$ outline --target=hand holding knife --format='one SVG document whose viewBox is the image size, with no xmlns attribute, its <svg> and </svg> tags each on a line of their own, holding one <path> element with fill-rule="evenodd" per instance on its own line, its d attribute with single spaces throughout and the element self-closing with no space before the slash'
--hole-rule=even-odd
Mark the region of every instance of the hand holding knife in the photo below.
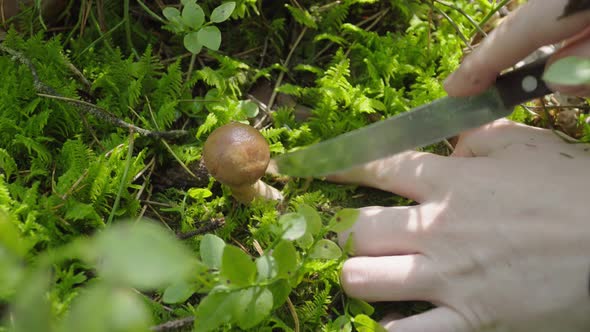
<svg viewBox="0 0 590 332">
<path fill-rule="evenodd" d="M 509 115 L 513 112 L 514 107 L 521 103 L 545 96 L 551 92 L 542 79 L 547 57 L 534 62 L 499 76 L 493 86 L 481 94 L 467 97 L 446 97 L 387 119 L 296 151 L 276 156 L 273 161 L 277 173 L 298 177 L 318 177 L 336 173 L 407 150 L 422 147 Z"/>
</svg>

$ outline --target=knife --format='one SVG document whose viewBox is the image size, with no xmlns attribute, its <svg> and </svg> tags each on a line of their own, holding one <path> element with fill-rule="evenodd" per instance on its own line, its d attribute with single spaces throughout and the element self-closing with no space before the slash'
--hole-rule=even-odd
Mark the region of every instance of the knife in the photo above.
<svg viewBox="0 0 590 332">
<path fill-rule="evenodd" d="M 408 150 L 426 146 L 456 135 L 462 132 L 510 115 L 516 106 L 524 102 L 544 96 L 553 92 L 543 82 L 542 77 L 548 56 L 499 76 L 493 86 L 481 94 L 467 97 L 445 97 L 403 113 L 327 140 L 301 149 L 274 157 L 272 171 L 281 174 L 299 177 L 319 177 L 344 171 L 363 164 Z"/>
</svg>

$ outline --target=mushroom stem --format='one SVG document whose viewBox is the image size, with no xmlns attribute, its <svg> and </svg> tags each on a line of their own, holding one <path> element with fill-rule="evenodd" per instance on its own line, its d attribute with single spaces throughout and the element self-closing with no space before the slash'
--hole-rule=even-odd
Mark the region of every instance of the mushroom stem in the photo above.
<svg viewBox="0 0 590 332">
<path fill-rule="evenodd" d="M 230 187 L 233 196 L 240 202 L 246 204 L 250 203 L 254 198 L 259 197 L 269 200 L 282 201 L 283 196 L 279 190 L 267 184 L 263 180 L 259 180 L 254 183 L 255 184 L 234 187 Z"/>
</svg>

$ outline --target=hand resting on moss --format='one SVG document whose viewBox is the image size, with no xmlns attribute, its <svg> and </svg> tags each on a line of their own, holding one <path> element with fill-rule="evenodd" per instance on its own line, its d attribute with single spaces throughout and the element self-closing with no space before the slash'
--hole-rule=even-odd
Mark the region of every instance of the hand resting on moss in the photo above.
<svg viewBox="0 0 590 332">
<path fill-rule="evenodd" d="M 420 300 L 432 302 L 437 308 L 409 317 L 386 318 L 382 323 L 389 332 L 423 332 L 517 331 L 521 332 L 590 331 L 590 216 L 588 204 L 590 195 L 590 149 L 588 145 L 568 144 L 550 131 L 501 120 L 461 135 L 453 155 L 449 157 L 411 151 L 371 163 L 346 173 L 329 177 L 334 181 L 360 184 L 393 192 L 415 200 L 420 205 L 404 207 L 369 207 L 361 209 L 359 220 L 349 232 L 339 235 L 342 243 L 352 235 L 354 257 L 345 262 L 342 273 L 343 286 L 348 295 L 370 301 L 393 301 Z M 531 0 L 488 37 L 481 46 L 445 84 L 450 95 L 468 95 L 477 93 L 489 86 L 499 71 L 512 65 L 540 46 L 569 38 L 565 47 L 553 59 L 567 55 L 590 56 L 590 11 L 583 11 L 558 20 L 568 0 Z M 588 87 L 555 87 L 570 94 L 588 95 Z"/>
</svg>

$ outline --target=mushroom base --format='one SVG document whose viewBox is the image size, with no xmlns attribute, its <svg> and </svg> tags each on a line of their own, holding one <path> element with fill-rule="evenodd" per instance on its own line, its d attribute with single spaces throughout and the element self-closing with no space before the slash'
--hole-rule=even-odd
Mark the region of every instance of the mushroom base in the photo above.
<svg viewBox="0 0 590 332">
<path fill-rule="evenodd" d="M 232 195 L 240 202 L 246 204 L 250 203 L 254 198 L 259 197 L 269 200 L 283 201 L 283 197 L 282 193 L 277 189 L 267 184 L 261 180 L 259 180 L 251 185 L 242 186 L 236 187 L 231 187 Z"/>
</svg>

